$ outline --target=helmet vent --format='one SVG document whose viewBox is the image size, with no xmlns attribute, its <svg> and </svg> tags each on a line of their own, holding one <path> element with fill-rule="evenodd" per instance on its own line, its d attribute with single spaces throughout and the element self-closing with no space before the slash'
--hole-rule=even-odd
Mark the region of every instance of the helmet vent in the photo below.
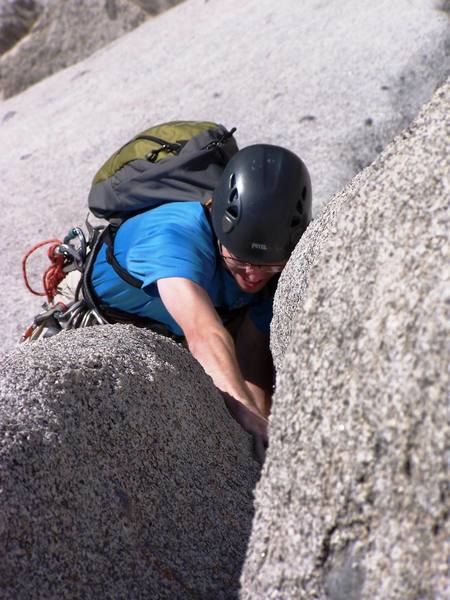
<svg viewBox="0 0 450 600">
<path fill-rule="evenodd" d="M 226 214 L 230 216 L 234 219 L 237 219 L 239 215 L 239 210 L 237 205 L 233 205 L 229 206 L 226 212 Z"/>
<path fill-rule="evenodd" d="M 306 200 L 307 194 L 307 187 L 305 186 L 302 191 L 301 197 L 302 195 L 302 201 L 304 202 Z"/>
<path fill-rule="evenodd" d="M 300 226 L 301 221 L 299 217 L 297 216 L 296 216 L 292 219 L 291 224 L 291 228 L 296 228 L 299 224 Z"/>
<path fill-rule="evenodd" d="M 235 188 L 233 188 L 228 199 L 228 203 L 229 205 L 234 204 L 237 202 L 238 198 L 238 190 Z"/>
<path fill-rule="evenodd" d="M 301 215 L 303 214 L 303 199 L 302 199 L 298 201 L 296 209 L 300 216 Z M 303 193 L 302 196 L 303 198 Z"/>
<path fill-rule="evenodd" d="M 234 173 L 233 172 L 230 176 L 229 181 L 229 187 L 230 189 L 235 188 L 236 182 L 236 178 Z"/>
</svg>

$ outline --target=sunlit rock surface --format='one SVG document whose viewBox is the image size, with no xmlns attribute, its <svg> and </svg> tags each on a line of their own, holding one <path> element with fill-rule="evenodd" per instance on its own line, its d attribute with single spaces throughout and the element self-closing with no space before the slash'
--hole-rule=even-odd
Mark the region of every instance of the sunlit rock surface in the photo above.
<svg viewBox="0 0 450 600">
<path fill-rule="evenodd" d="M 450 431 L 448 418 L 450 305 L 450 254 L 449 231 L 450 167 L 450 83 L 439 89 L 411 127 L 395 139 L 378 159 L 329 203 L 297 248 L 279 286 L 272 330 L 275 354 L 281 367 L 270 427 L 270 447 L 256 495 L 256 514 L 242 581 L 242 599 L 328 599 L 413 600 L 419 598 L 447 598 L 450 581 L 447 561 L 450 551 L 447 447 Z"/>
</svg>

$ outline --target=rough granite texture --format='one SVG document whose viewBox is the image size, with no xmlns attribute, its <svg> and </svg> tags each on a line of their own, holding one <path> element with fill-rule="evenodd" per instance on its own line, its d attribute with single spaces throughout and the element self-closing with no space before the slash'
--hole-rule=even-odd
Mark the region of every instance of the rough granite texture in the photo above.
<svg viewBox="0 0 450 600">
<path fill-rule="evenodd" d="M 41 8 L 39 4 L 33 0 L 0 0 L 0 55 L 7 51 L 23 37 L 29 32 L 35 21 L 41 12 Z"/>
<path fill-rule="evenodd" d="M 273 318 L 271 324 L 271 349 L 275 365 L 279 370 L 282 366 L 284 355 L 291 339 L 296 320 L 302 312 L 308 290 L 311 271 L 315 268 L 315 262 L 321 255 L 321 250 L 328 242 L 330 236 L 335 230 L 335 222 L 346 196 L 341 193 L 326 205 L 320 216 L 312 221 L 300 240 L 291 256 L 289 261 L 279 280 L 273 306 Z M 351 185 L 355 185 L 362 175 L 358 174 Z"/>
<path fill-rule="evenodd" d="M 176 5 L 185 0 L 129 0 L 140 7 L 146 12 L 151 15 L 155 16 Z"/>
<path fill-rule="evenodd" d="M 217 120 L 230 127 L 238 126 L 237 138 L 241 146 L 259 142 L 283 144 L 301 155 L 310 169 L 313 181 L 315 214 L 391 141 L 414 117 L 450 71 L 450 16 L 432 0 L 379 0 L 361 5 L 361 1 L 285 0 L 275 6 L 273 0 L 188 0 L 138 27 L 76 65 L 63 70 L 0 104 L 0 198 L 3 216 L 0 225 L 1 286 L 0 351 L 13 347 L 41 303 L 24 289 L 21 273 L 21 257 L 34 243 L 47 238 L 63 237 L 71 226 L 84 223 L 89 187 L 95 172 L 108 156 L 139 131 L 158 122 L 174 119 Z M 36 286 L 47 260 L 44 253 L 29 264 L 33 282 Z"/>
<path fill-rule="evenodd" d="M 270 424 L 270 446 L 256 494 L 256 511 L 247 558 L 242 575 L 242 600 L 322 599 L 337 600 L 443 600 L 450 595 L 448 560 L 450 549 L 448 474 L 450 427 L 449 419 L 450 259 L 449 226 L 450 184 L 450 84 L 446 82 L 412 124 L 352 184 L 332 200 L 294 255 L 278 292 L 277 319 L 271 334 L 284 338 L 279 346 L 286 346 Z M 310 246 L 314 259 L 303 275 L 301 261 Z M 290 334 L 282 323 L 292 319 L 294 309 L 298 317 Z M 308 281 L 297 294 L 297 276 Z M 317 252 L 317 238 L 322 231 L 325 240 Z"/>
<path fill-rule="evenodd" d="M 44 599 L 117 599 L 121 598 L 170 600 L 235 599 L 253 515 L 253 491 L 259 474 L 259 466 L 252 458 L 250 437 L 230 417 L 214 385 L 190 354 L 170 340 L 131 326 L 104 326 L 69 332 L 29 345 L 24 345 L 8 355 L 1 366 L 0 393 L 0 591 L 1 600 Z"/>
</svg>

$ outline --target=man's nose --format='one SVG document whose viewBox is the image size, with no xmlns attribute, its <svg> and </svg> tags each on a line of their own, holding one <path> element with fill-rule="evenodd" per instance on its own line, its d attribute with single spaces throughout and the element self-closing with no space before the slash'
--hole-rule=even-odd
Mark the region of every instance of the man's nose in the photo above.
<svg viewBox="0 0 450 600">
<path fill-rule="evenodd" d="M 258 281 L 261 277 L 261 276 L 258 270 L 251 266 L 247 266 L 245 270 L 245 277 L 251 281 Z"/>
</svg>

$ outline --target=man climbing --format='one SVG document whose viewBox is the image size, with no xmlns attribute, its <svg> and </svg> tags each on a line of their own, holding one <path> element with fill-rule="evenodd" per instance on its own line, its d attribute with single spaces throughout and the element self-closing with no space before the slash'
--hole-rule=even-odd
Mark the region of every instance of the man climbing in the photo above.
<svg viewBox="0 0 450 600">
<path fill-rule="evenodd" d="M 128 273 L 142 282 L 140 288 L 131 285 L 121 277 L 108 260 L 106 244 L 101 247 L 92 269 L 91 286 L 102 307 L 148 318 L 161 325 L 169 334 L 184 337 L 188 348 L 222 392 L 232 413 L 244 428 L 267 439 L 267 418 L 270 411 L 274 369 L 269 346 L 269 327 L 272 314 L 272 302 L 277 280 L 291 253 L 311 219 L 311 186 L 308 171 L 301 159 L 289 150 L 276 146 L 261 144 L 247 147 L 236 153 L 227 164 L 209 203 L 203 205 L 199 202 L 171 202 L 129 218 L 119 227 L 114 240 L 114 260 Z"/>
</svg>

